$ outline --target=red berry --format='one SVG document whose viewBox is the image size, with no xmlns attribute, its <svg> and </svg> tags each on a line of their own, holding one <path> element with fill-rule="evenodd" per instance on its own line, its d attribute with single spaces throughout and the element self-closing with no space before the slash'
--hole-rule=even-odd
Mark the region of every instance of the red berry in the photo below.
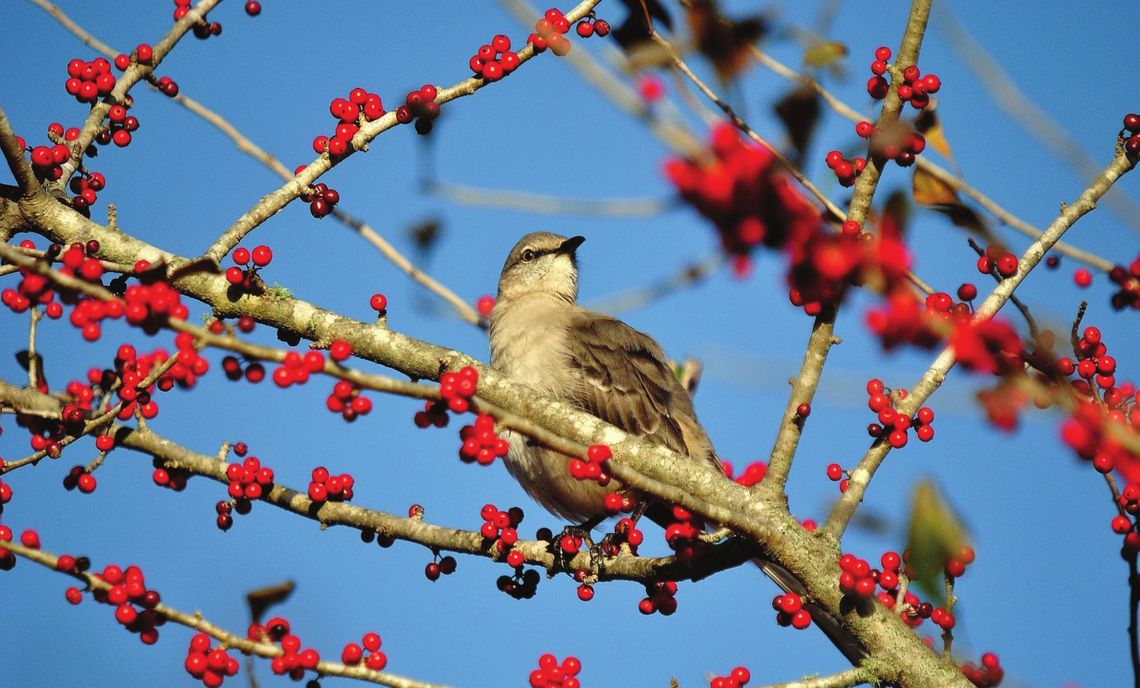
<svg viewBox="0 0 1140 688">
<path fill-rule="evenodd" d="M 272 251 L 268 246 L 260 245 L 253 249 L 251 256 L 254 264 L 260 267 L 264 267 L 270 263 L 272 259 Z"/>
<path fill-rule="evenodd" d="M 385 294 L 377 293 L 370 298 L 370 306 L 379 313 L 385 311 L 388 303 Z"/>
</svg>

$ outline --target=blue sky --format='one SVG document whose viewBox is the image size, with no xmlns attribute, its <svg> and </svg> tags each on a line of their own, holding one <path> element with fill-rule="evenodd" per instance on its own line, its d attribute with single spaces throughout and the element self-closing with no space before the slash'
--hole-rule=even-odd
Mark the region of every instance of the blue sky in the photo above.
<svg viewBox="0 0 1140 688">
<path fill-rule="evenodd" d="M 37 527 L 48 550 L 87 554 L 97 563 L 138 563 L 167 602 L 237 631 L 246 627 L 245 591 L 289 578 L 298 589 L 282 609 L 304 641 L 331 657 L 368 629 L 382 634 L 390 670 L 420 679 L 465 686 L 522 685 L 542 652 L 580 657 L 584 685 L 662 686 L 674 675 L 687 687 L 746 664 L 758 683 L 840 670 L 845 662 L 818 633 L 777 628 L 769 602 L 777 589 L 748 567 L 681 587 L 677 615 L 642 617 L 635 609 L 643 591 L 629 583 L 599 586 L 594 602 L 580 603 L 568 578 L 544 580 L 535 599 L 515 602 L 493 589 L 501 565 L 461 557 L 458 573 L 431 584 L 422 575 L 431 553 L 406 543 L 384 551 L 259 503 L 224 535 L 213 526 L 214 508 L 225 488 L 198 478 L 180 495 L 151 485 L 149 459 L 125 452 L 111 453 L 92 496 L 63 491 L 59 482 L 70 466 L 91 460 L 95 448 L 81 442 L 57 461 L 5 476 L 16 493 L 2 520 L 16 529 Z M 457 205 L 423 193 L 418 180 L 427 159 L 441 181 L 583 199 L 668 198 L 672 191 L 659 170 L 668 152 L 640 123 L 623 114 L 556 57 L 545 55 L 493 87 L 447 105 L 429 145 L 406 128 L 389 131 L 323 179 L 341 193 L 342 205 L 415 257 L 407 228 L 430 217 L 442 222 L 442 241 L 420 264 L 469 301 L 493 292 L 504 254 L 523 233 L 540 229 L 589 237 L 581 249 L 583 301 L 597 301 L 665 275 L 718 247 L 712 229 L 688 208 L 640 219 L 557 216 Z M 970 526 L 979 560 L 961 582 L 956 649 L 972 660 L 988 649 L 1000 653 L 1011 685 L 1119 685 L 1127 674 L 1127 590 L 1104 481 L 1057 444 L 1056 414 L 1030 414 L 1015 434 L 997 434 L 980 418 L 973 395 L 988 380 L 956 371 L 934 398 L 936 440 L 893 454 L 869 490 L 863 511 L 886 521 L 886 532 L 852 529 L 844 547 L 868 559 L 901 545 L 910 491 L 921 477 L 934 477 Z M 160 70 L 291 167 L 312 160 L 311 138 L 332 129 L 327 103 L 358 85 L 381 94 L 390 109 L 408 89 L 466 78 L 468 55 L 498 32 L 522 42 L 528 32 L 496 3 L 386 4 L 361 2 L 283 3 L 267 0 L 261 17 L 247 18 L 236 1 L 218 8 L 222 37 L 181 43 Z M 288 484 L 301 487 L 316 464 L 356 476 L 356 503 L 398 513 L 419 502 L 431 522 L 476 530 L 482 503 L 524 507 L 523 536 L 559 523 L 527 498 L 500 466 L 474 468 L 455 461 L 455 429 L 419 432 L 410 423 L 416 402 L 378 397 L 372 415 L 350 426 L 324 410 L 325 382 L 287 390 L 225 382 L 216 366 L 195 391 L 166 394 L 153 429 L 206 454 L 225 441 L 242 440 Z M 708 366 L 695 405 L 721 455 L 740 467 L 767 454 L 811 321 L 787 303 L 780 261 L 762 254 L 752 277 L 739 281 L 726 272 L 622 317 L 657 338 L 671 355 L 699 357 Z M 1123 113 L 1137 111 L 1130 3 L 945 3 L 1022 90 L 1101 165 L 1108 162 Z M 195 255 L 279 180 L 210 126 L 153 91 L 138 89 L 135 108 L 142 125 L 129 149 L 103 151 L 94 167 L 108 176 L 95 216 L 115 202 L 121 227 L 171 251 Z M 117 627 L 109 607 L 64 602 L 66 579 L 22 561 L 0 586 L 5 633 L 0 670 L 11 685 L 193 684 L 181 668 L 190 632 L 167 625 L 157 646 L 148 649 Z M 358 318 L 370 317 L 368 297 L 378 290 L 388 295 L 391 327 L 486 359 L 484 333 L 460 321 L 345 228 L 296 203 L 259 228 L 251 242 L 272 244 L 275 258 L 265 275 L 297 296 Z M 1043 227 L 1084 188 L 1083 180 L 985 92 L 952 49 L 935 13 L 919 65 L 943 79 L 939 111 L 958 166 L 969 181 L 1022 218 Z M 861 323 L 873 299 L 860 295 L 848 303 L 789 485 L 790 506 L 799 517 L 823 518 L 836 492 L 823 473 L 828 462 L 854 463 L 867 447 L 864 384 L 868 376 L 910 387 L 934 357 L 930 352 L 881 353 Z M 0 83 L 0 101 L 18 133 L 38 142 L 52 120 L 75 126 L 86 111 L 62 90 L 67 60 L 95 56 L 30 2 L 8 2 L 0 10 L 7 67 Z M 1106 278 L 1077 291 L 1068 259 L 1058 271 L 1031 274 L 1022 291 L 1040 321 L 1065 328 L 1083 297 L 1127 379 L 1140 367 L 1135 313 L 1112 315 Z M 839 3 L 829 37 L 849 46 L 845 75 L 827 75 L 826 85 L 858 110 L 872 112 L 863 87 L 874 48 L 898 43 L 907 8 L 900 2 Z M 978 278 L 965 237 L 936 215 L 917 210 L 910 229 L 917 273 L 946 291 Z M 95 3 L 63 3 L 72 18 L 121 51 L 157 39 L 168 27 L 172 5 L 140 3 L 113 12 Z M 110 361 L 115 345 L 139 334 L 110 326 L 103 341 L 89 345 L 62 321 L 45 327 L 40 342 L 56 385 Z M 1069 234 L 1074 244 L 1124 263 L 1138 255 L 1140 228 L 1103 206 Z M 770 108 L 789 84 L 761 67 L 752 67 L 731 96 L 759 133 L 782 140 Z M 837 203 L 846 199 L 822 163 L 826 150 L 854 145 L 850 123 L 827 113 L 804 170 Z M 0 313 L 0 376 L 21 380 L 11 355 L 26 339 L 24 319 Z M 813 28 L 824 2 L 767 5 L 779 27 Z M 27 452 L 23 433 L 3 417 L 0 456 L 13 460 Z M 803 49 L 785 31 L 768 45 L 775 56 L 797 66 Z M 878 196 L 910 183 L 906 173 L 891 168 Z M 1112 193 L 1140 205 L 1136 179 L 1128 177 Z M 592 38 L 573 47 L 605 56 L 606 41 Z M 605 2 L 599 15 L 619 22 L 625 10 Z M 263 685 L 282 685 L 262 662 L 256 671 Z M 646 526 L 650 552 L 663 549 L 656 528 Z M 1026 238 L 1003 230 L 1010 247 L 1025 248 Z M 754 4 L 730 3 L 729 13 L 745 14 Z"/>
</svg>

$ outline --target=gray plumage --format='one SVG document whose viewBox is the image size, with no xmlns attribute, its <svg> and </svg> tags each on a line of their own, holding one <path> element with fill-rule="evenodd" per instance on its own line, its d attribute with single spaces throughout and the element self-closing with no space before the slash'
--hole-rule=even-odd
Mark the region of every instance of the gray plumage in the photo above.
<svg viewBox="0 0 1140 688">
<path fill-rule="evenodd" d="M 613 318 L 576 305 L 578 272 L 575 251 L 585 239 L 534 232 L 522 238 L 509 253 L 500 278 L 498 296 L 490 320 L 491 366 L 538 392 L 572 404 L 636 436 L 647 437 L 679 453 L 715 467 L 721 466 L 712 446 L 696 418 L 688 392 L 677 379 L 660 346 L 652 338 Z M 532 497 L 552 513 L 581 522 L 604 513 L 604 496 L 616 488 L 570 477 L 565 456 L 531 444 L 520 434 L 511 432 L 506 467 Z"/>
</svg>

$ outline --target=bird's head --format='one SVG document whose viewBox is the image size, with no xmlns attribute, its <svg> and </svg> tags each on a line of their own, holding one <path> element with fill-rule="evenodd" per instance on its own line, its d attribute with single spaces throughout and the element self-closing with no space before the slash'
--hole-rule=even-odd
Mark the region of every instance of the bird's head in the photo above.
<svg viewBox="0 0 1140 688">
<path fill-rule="evenodd" d="M 566 237 L 546 232 L 536 232 L 524 236 L 510 252 L 505 262 L 499 281 L 498 296 L 499 300 L 516 298 L 531 293 L 548 293 L 573 303 L 577 295 L 577 263 L 575 251 L 585 240 L 583 236 Z"/>
</svg>

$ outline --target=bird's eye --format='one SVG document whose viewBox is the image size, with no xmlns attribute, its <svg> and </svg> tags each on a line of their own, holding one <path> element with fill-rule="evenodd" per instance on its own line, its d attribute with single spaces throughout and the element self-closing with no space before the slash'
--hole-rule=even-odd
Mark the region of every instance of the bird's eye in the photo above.
<svg viewBox="0 0 1140 688">
<path fill-rule="evenodd" d="M 535 250 L 528 248 L 522 252 L 521 257 L 522 262 L 531 262 L 535 257 Z"/>
</svg>

